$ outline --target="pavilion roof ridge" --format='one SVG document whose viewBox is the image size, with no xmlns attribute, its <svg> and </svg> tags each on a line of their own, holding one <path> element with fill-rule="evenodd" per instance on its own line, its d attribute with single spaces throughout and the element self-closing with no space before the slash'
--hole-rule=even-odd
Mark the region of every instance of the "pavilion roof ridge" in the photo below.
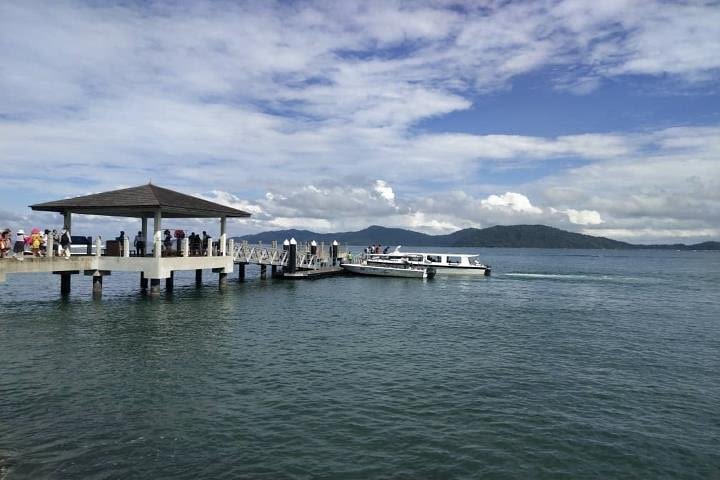
<svg viewBox="0 0 720 480">
<path fill-rule="evenodd" d="M 39 211 L 49 211 L 112 216 L 143 217 L 152 217 L 159 208 L 163 217 L 169 218 L 178 217 L 200 218 L 223 217 L 249 217 L 251 213 L 149 183 L 143 185 L 42 203 L 30 205 L 31 209 Z"/>
</svg>

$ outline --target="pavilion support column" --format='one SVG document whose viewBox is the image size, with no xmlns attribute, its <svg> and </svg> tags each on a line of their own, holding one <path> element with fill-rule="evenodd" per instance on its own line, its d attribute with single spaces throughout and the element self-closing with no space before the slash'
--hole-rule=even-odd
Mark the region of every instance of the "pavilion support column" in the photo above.
<svg viewBox="0 0 720 480">
<path fill-rule="evenodd" d="M 219 251 L 219 256 L 225 256 L 227 253 L 227 238 L 226 231 L 227 217 L 224 216 L 220 218 L 220 228 Z"/>
<path fill-rule="evenodd" d="M 150 279 L 150 296 L 155 297 L 161 296 L 160 295 L 160 279 Z"/>
<path fill-rule="evenodd" d="M 203 270 L 201 269 L 196 269 L 195 272 L 195 283 L 196 287 L 198 287 L 202 286 L 203 280 L 202 281 L 203 274 Z"/>
<path fill-rule="evenodd" d="M 166 278 L 166 292 L 172 292 L 172 291 L 174 287 L 174 271 L 170 271 L 170 276 Z"/>
<path fill-rule="evenodd" d="M 72 222 L 71 212 L 69 211 L 65 211 L 63 215 L 63 227 L 69 232 L 71 232 Z"/>
<path fill-rule="evenodd" d="M 153 243 L 154 251 L 153 255 L 157 258 L 161 257 L 162 251 L 162 224 L 161 226 L 162 218 L 161 211 L 157 210 L 154 215 L 154 228 Z"/>
<path fill-rule="evenodd" d="M 142 251 L 143 253 L 143 257 L 147 252 L 147 233 L 148 221 L 147 217 L 143 217 L 141 221 L 141 238 L 143 243 L 143 247 Z M 136 255 L 140 256 L 140 251 L 136 251 Z"/>
<path fill-rule="evenodd" d="M 145 278 L 144 272 L 140 272 L 140 288 L 143 293 L 146 293 L 148 288 L 148 280 L 149 279 Z"/>
</svg>

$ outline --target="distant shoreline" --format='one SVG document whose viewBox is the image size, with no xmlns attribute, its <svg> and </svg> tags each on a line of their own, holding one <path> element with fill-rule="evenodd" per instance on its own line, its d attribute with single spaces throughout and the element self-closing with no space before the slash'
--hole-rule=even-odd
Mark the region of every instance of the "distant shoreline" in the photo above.
<svg viewBox="0 0 720 480">
<path fill-rule="evenodd" d="M 250 243 L 280 241 L 294 237 L 298 242 L 315 241 L 328 243 L 335 241 L 345 244 L 358 245 L 401 245 L 419 247 L 517 248 L 584 249 L 617 250 L 666 250 L 689 251 L 713 251 L 720 250 L 720 241 L 710 241 L 693 244 L 633 244 L 616 240 L 571 232 L 543 225 L 517 225 L 513 226 L 495 226 L 482 229 L 469 228 L 445 235 L 430 235 L 405 229 L 374 226 L 355 232 L 342 232 L 322 234 L 306 230 L 284 230 L 270 231 L 234 238 L 238 240 L 245 240 Z"/>
</svg>

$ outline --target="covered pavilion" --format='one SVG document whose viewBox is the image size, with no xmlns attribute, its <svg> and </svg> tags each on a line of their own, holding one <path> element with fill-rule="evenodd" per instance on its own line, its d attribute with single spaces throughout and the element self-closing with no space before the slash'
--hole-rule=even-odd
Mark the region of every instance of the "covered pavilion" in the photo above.
<svg viewBox="0 0 720 480">
<path fill-rule="evenodd" d="M 162 218 L 220 218 L 220 241 L 223 246 L 226 240 L 226 218 L 240 218 L 251 217 L 250 213 L 155 185 L 149 183 L 144 185 L 71 198 L 30 205 L 31 210 L 63 213 L 65 229 L 72 232 L 72 214 L 83 214 L 107 216 L 140 218 L 142 222 L 142 237 L 147 246 L 147 218 L 154 218 L 154 229 L 153 244 L 159 241 L 162 229 Z M 154 256 L 159 256 L 160 252 L 156 251 Z"/>
<path fill-rule="evenodd" d="M 147 246 L 147 218 L 154 218 L 153 254 L 149 256 L 129 256 L 129 239 L 125 237 L 120 253 L 110 253 L 107 248 L 103 256 L 102 241 L 96 237 L 94 255 L 89 247 L 87 255 L 73 255 L 60 258 L 53 254 L 52 237 L 48 238 L 47 255 L 43 257 L 19 258 L 24 261 L 0 261 L 0 282 L 4 281 L 7 273 L 30 273 L 51 272 L 61 276 L 61 295 L 70 293 L 70 276 L 81 272 L 93 278 L 93 293 L 101 294 L 103 278 L 113 271 L 130 272 L 139 272 L 141 289 L 146 291 L 150 280 L 150 295 L 159 295 L 160 279 L 166 279 L 166 290 L 173 289 L 173 275 L 175 271 L 196 270 L 196 284 L 200 285 L 202 281 L 202 270 L 207 269 L 219 274 L 220 287 L 225 287 L 227 274 L 233 271 L 234 261 L 234 241 L 227 239 L 226 228 L 227 218 L 251 217 L 247 212 L 148 183 L 145 185 L 31 205 L 31 210 L 62 213 L 64 220 L 64 227 L 72 233 L 72 214 L 79 214 L 139 218 L 142 222 L 141 234 Z M 220 236 L 216 253 L 210 244 L 204 255 L 189 255 L 188 238 L 182 239 L 182 247 L 177 256 L 162 257 L 162 218 L 217 218 L 220 222 Z"/>
</svg>

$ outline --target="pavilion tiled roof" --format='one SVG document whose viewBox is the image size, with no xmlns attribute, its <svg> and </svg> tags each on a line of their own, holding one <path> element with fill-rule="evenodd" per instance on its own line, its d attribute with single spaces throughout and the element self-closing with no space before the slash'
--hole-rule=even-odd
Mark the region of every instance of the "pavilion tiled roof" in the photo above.
<svg viewBox="0 0 720 480">
<path fill-rule="evenodd" d="M 159 210 L 163 218 L 202 218 L 235 217 L 250 217 L 250 213 L 151 184 L 145 185 L 32 205 L 31 210 L 115 216 L 146 218 L 152 217 Z"/>
</svg>

